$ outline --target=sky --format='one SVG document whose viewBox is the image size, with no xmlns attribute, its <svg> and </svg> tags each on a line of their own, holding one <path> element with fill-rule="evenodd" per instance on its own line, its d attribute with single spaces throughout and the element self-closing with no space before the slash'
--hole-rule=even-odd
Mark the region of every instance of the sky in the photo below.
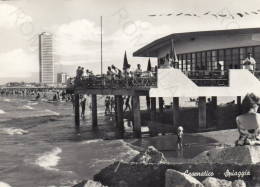
<svg viewBox="0 0 260 187">
<path fill-rule="evenodd" d="M 101 70 L 101 50 L 100 43 L 101 29 L 100 22 L 102 15 L 103 51 L 103 72 L 106 72 L 107 67 L 113 64 L 122 69 L 124 54 L 126 50 L 129 65 L 134 69 L 139 62 L 144 70 L 147 66 L 148 58 L 133 57 L 133 52 L 153 41 L 161 37 L 174 33 L 210 30 L 219 30 L 260 27 L 260 0 L 251 0 L 249 1 L 241 0 L 165 0 L 160 1 L 156 0 L 40 0 L 0 0 L 0 40 L 2 45 L 0 45 L 0 85 L 12 81 L 39 82 L 39 47 L 38 35 L 43 32 L 49 32 L 53 34 L 55 75 L 60 72 L 66 72 L 71 76 L 75 76 L 77 66 L 92 70 L 95 74 L 100 74 Z M 154 58 L 152 60 L 152 67 L 158 61 Z M 218 16 L 216 17 L 211 14 L 220 15 L 229 15 L 225 17 Z M 236 13 L 241 13 L 243 17 L 240 16 Z"/>
</svg>

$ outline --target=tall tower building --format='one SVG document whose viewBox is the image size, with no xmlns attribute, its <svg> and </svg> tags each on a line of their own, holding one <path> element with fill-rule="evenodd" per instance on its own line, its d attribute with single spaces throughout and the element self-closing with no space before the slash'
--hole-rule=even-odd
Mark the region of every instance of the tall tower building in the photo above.
<svg viewBox="0 0 260 187">
<path fill-rule="evenodd" d="M 53 38 L 52 34 L 45 32 L 43 32 L 43 33 L 39 35 L 39 58 L 40 72 L 39 77 L 40 83 L 54 84 L 54 71 L 53 52 Z"/>
</svg>

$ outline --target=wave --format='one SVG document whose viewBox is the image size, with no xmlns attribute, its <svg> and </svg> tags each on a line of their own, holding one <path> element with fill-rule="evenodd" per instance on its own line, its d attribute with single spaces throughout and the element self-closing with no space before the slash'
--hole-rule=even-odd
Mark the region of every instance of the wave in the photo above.
<svg viewBox="0 0 260 187">
<path fill-rule="evenodd" d="M 5 183 L 0 181 L 0 187 L 11 187 L 9 184 Z"/>
<path fill-rule="evenodd" d="M 22 105 L 24 106 L 20 106 L 19 109 L 27 109 L 31 110 L 35 108 L 32 107 L 27 105 Z"/>
<path fill-rule="evenodd" d="M 47 152 L 46 152 L 35 161 L 35 164 L 46 169 L 51 170 L 58 170 L 52 167 L 58 166 L 57 165 L 58 163 L 61 158 L 61 157 L 57 156 L 62 152 L 62 149 L 58 147 L 54 148 L 51 151 Z"/>
<path fill-rule="evenodd" d="M 0 109 L 0 114 L 2 114 L 6 112 Z"/>
<path fill-rule="evenodd" d="M 37 102 L 29 102 L 28 100 L 28 105 L 32 105 L 30 106 L 34 105 L 37 105 L 39 103 Z"/>
<path fill-rule="evenodd" d="M 3 99 L 3 101 L 8 102 L 10 102 L 10 99 Z"/>
<path fill-rule="evenodd" d="M 2 130 L 4 133 L 12 136 L 15 135 L 28 134 L 28 131 L 21 129 L 17 129 L 10 127 L 12 128 L 3 128 Z"/>
<path fill-rule="evenodd" d="M 60 115 L 60 113 L 55 112 L 48 109 L 45 109 L 45 112 L 48 112 L 54 115 Z"/>
<path fill-rule="evenodd" d="M 96 140 L 92 140 L 82 141 L 81 144 L 87 144 L 100 142 L 105 140 L 101 139 L 94 139 Z"/>
</svg>

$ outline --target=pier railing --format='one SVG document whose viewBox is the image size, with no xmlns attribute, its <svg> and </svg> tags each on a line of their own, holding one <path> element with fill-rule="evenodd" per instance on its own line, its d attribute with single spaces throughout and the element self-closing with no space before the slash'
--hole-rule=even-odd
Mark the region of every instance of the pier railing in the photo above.
<svg viewBox="0 0 260 187">
<path fill-rule="evenodd" d="M 84 76 L 75 80 L 73 86 L 74 88 L 87 89 L 95 89 L 110 88 L 114 89 L 121 88 L 146 88 L 157 87 L 157 78 L 156 74 L 145 74 L 141 76 L 125 77 L 109 76 L 103 75 L 103 77 L 100 75 L 96 75 Z M 184 74 L 190 79 L 198 86 L 208 86 L 212 87 L 217 86 L 229 86 L 229 71 L 222 71 L 213 70 L 215 71 L 199 70 L 193 70 L 189 71 L 183 71 Z M 260 77 L 260 72 L 258 73 L 259 77 Z"/>
<path fill-rule="evenodd" d="M 229 84 L 229 71 L 219 70 L 211 70 L 213 71 L 207 70 L 193 70 L 189 71 L 183 71 L 184 74 L 190 79 L 198 86 L 228 86 Z"/>
<path fill-rule="evenodd" d="M 157 87 L 157 77 L 155 76 L 135 77 L 120 77 L 122 78 L 117 77 L 113 77 L 96 75 L 96 76 L 83 77 L 80 79 L 75 79 L 75 88 L 79 87 L 85 89 L 105 88 L 114 88 L 112 89 L 121 88 L 144 88 Z"/>
</svg>

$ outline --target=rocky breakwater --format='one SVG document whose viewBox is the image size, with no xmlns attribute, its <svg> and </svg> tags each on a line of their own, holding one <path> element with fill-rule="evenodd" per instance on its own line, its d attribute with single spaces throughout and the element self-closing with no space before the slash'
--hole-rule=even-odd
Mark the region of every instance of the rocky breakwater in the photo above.
<svg viewBox="0 0 260 187">
<path fill-rule="evenodd" d="M 188 163 L 169 163 L 162 154 L 153 147 L 149 147 L 146 151 L 142 152 L 134 158 L 129 163 L 121 162 L 117 162 L 103 169 L 97 174 L 94 176 L 94 180 L 99 182 L 106 186 L 114 186 L 118 187 L 129 186 L 138 186 L 147 187 L 156 186 L 160 187 L 165 186 L 201 186 L 210 187 L 212 186 L 217 187 L 228 186 L 232 187 L 239 186 L 243 187 L 246 186 L 255 186 L 260 185 L 260 165 L 259 163 L 260 147 L 250 146 L 245 146 L 241 147 L 236 147 L 218 148 L 203 152 Z"/>
</svg>

